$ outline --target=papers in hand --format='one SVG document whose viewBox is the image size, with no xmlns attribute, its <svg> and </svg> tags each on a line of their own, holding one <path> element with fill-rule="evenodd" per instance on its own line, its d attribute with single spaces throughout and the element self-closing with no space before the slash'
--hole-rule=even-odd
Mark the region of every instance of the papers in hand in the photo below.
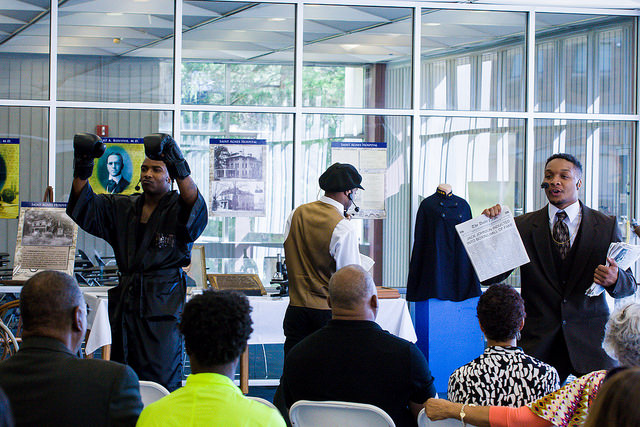
<svg viewBox="0 0 640 427">
<path fill-rule="evenodd" d="M 640 246 L 636 245 L 633 245 L 621 242 L 612 242 L 609 247 L 607 254 L 607 258 L 613 259 L 620 270 L 625 270 L 629 268 L 640 258 Z M 585 295 L 592 297 L 599 296 L 605 290 L 603 286 L 593 283 L 585 293 Z M 605 265 L 609 267 L 609 261 L 607 260 Z"/>
<path fill-rule="evenodd" d="M 530 261 L 518 232 L 511 212 L 508 207 L 503 206 L 501 214 L 491 219 L 483 215 L 455 226 L 457 231 L 480 281 L 486 280 L 513 269 Z"/>
</svg>

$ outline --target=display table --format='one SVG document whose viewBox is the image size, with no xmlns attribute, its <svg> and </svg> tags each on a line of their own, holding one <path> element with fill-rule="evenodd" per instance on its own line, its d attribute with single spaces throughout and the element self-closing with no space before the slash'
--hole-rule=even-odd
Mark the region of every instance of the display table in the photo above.
<svg viewBox="0 0 640 427">
<path fill-rule="evenodd" d="M 256 297 L 248 297 L 252 308 L 253 332 L 249 340 L 249 344 L 279 344 L 284 343 L 285 339 L 282 323 L 289 303 L 289 298 Z M 399 299 L 379 299 L 380 305 L 376 321 L 382 328 L 395 335 L 415 343 L 417 338 L 407 305 L 406 300 Z"/>
<path fill-rule="evenodd" d="M 289 298 L 255 297 L 248 297 L 252 308 L 253 332 L 247 344 L 283 344 L 285 340 L 283 328 L 283 321 L 286 310 L 289 304 Z M 382 329 L 407 340 L 416 343 L 417 337 L 407 305 L 406 300 L 397 298 L 398 299 L 379 299 L 379 308 L 376 321 Z M 249 365 L 248 350 L 244 351 L 240 361 L 240 387 L 243 393 L 247 394 L 249 385 Z"/>
</svg>

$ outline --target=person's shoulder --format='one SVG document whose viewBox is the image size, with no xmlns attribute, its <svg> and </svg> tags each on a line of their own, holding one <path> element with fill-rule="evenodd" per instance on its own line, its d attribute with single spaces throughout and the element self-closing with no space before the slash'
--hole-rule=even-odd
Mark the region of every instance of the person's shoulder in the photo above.
<svg viewBox="0 0 640 427">
<path fill-rule="evenodd" d="M 117 362 L 98 359 L 79 359 L 76 358 L 72 359 L 68 359 L 68 363 L 78 368 L 96 375 L 100 375 L 104 378 L 119 379 L 117 378 L 128 377 L 137 380 L 139 379 L 131 367 Z"/>
<path fill-rule="evenodd" d="M 582 209 L 583 219 L 585 215 L 591 215 L 595 219 L 600 222 L 609 223 L 607 224 L 612 224 L 616 222 L 616 217 L 611 215 L 606 214 L 597 210 L 590 208 L 582 204 Z"/>
<path fill-rule="evenodd" d="M 269 427 L 272 426 L 284 426 L 286 425 L 279 411 L 253 399 L 245 398 L 246 402 L 246 408 L 243 409 L 242 416 L 245 422 L 252 425 Z"/>
</svg>

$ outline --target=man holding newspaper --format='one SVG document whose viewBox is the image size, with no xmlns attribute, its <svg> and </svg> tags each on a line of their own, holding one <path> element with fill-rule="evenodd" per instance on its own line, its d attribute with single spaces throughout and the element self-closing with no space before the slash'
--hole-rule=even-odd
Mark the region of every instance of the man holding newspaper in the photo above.
<svg viewBox="0 0 640 427">
<path fill-rule="evenodd" d="M 601 286 L 615 299 L 631 295 L 636 291 L 636 282 L 630 270 L 619 269 L 615 260 L 607 256 L 610 244 L 621 240 L 616 219 L 584 206 L 578 199 L 578 192 L 582 184 L 582 166 L 574 156 L 562 153 L 553 155 L 547 159 L 542 186 L 550 204 L 541 209 L 515 218 L 516 225 L 531 262 L 520 267 L 522 290 L 527 316 L 520 344 L 525 352 L 555 367 L 563 381 L 570 373 L 578 376 L 596 370 L 611 368 L 615 363 L 602 349 L 601 344 L 609 311 L 604 293 L 592 287 L 593 282 Z M 500 214 L 502 206 L 496 205 L 483 211 L 487 217 L 494 218 Z M 505 280 L 511 270 L 482 283 L 487 284 Z"/>
</svg>

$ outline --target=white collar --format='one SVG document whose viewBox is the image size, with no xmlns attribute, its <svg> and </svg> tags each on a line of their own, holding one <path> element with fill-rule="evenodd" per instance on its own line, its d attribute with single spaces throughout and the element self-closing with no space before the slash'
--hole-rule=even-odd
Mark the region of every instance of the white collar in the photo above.
<svg viewBox="0 0 640 427">
<path fill-rule="evenodd" d="M 580 213 L 580 203 L 578 199 L 577 201 L 563 209 L 563 210 L 567 215 L 569 222 L 573 222 Z M 551 222 L 555 220 L 556 213 L 561 210 L 552 204 L 548 203 L 548 209 L 549 219 Z"/>
<path fill-rule="evenodd" d="M 320 201 L 324 203 L 329 204 L 335 207 L 342 216 L 344 213 L 344 207 L 342 204 L 335 200 L 326 196 L 321 196 L 319 200 Z"/>
<path fill-rule="evenodd" d="M 110 180 L 116 183 L 119 183 L 120 179 L 121 181 L 122 176 L 121 174 L 115 177 L 109 176 L 108 180 Z"/>
</svg>

